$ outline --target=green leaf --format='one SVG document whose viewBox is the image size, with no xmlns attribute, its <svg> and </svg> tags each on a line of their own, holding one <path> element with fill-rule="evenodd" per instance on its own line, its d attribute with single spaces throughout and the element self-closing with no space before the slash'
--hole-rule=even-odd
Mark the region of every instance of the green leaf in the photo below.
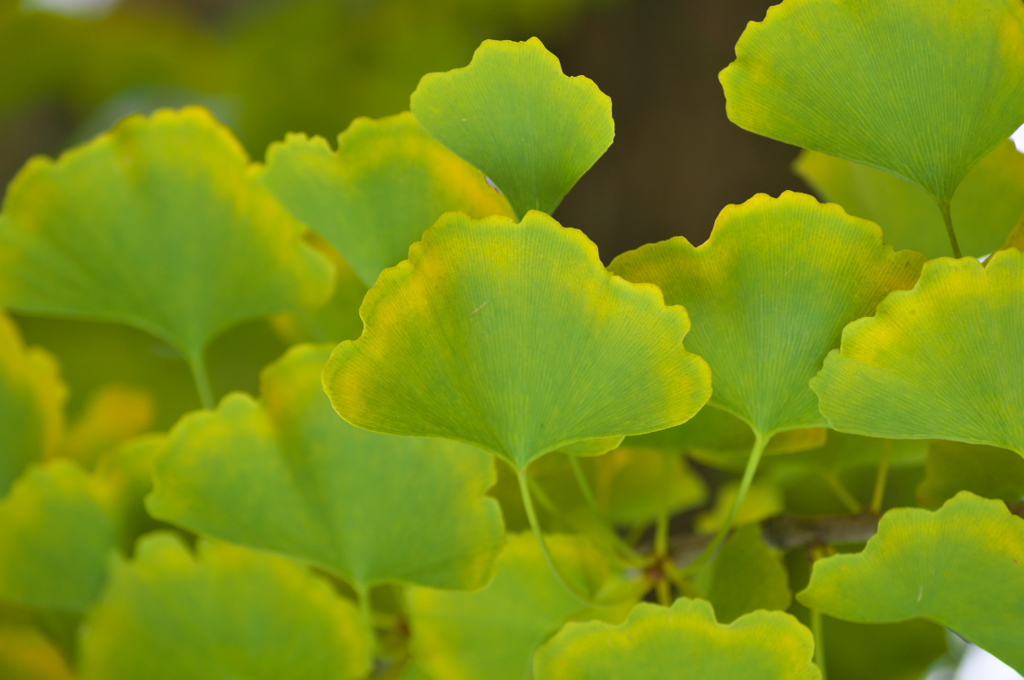
<svg viewBox="0 0 1024 680">
<path fill-rule="evenodd" d="M 728 623 L 743 615 L 759 609 L 772 610 L 786 610 L 790 605 L 793 596 L 790 590 L 788 573 L 779 555 L 764 542 L 760 525 L 750 524 L 736 530 L 722 546 L 713 559 L 699 573 L 697 582 L 702 594 L 712 605 L 717 619 L 724 623 Z"/>
<path fill-rule="evenodd" d="M 610 678 L 655 678 L 686 677 L 725 680 L 818 680 L 820 673 L 812 662 L 813 640 L 811 633 L 787 613 L 758 611 L 744 616 L 728 626 L 717 623 L 710 605 L 702 600 L 678 599 L 670 609 L 645 603 L 638 604 L 620 627 L 597 622 L 569 624 L 537 653 L 534 676 L 539 680 L 602 680 Z"/>
<path fill-rule="evenodd" d="M 1012 502 L 1024 499 L 1024 458 L 1014 452 L 999 448 L 966 444 L 958 442 L 936 441 L 930 443 L 926 466 L 926 476 L 918 490 L 919 496 L 929 503 L 938 505 L 953 497 L 962 489 L 980 496 Z"/>
<path fill-rule="evenodd" d="M 820 398 L 821 411 L 835 429 L 876 437 L 945 439 L 1004 447 L 1024 455 L 1024 364 L 1020 360 L 1018 340 L 1024 336 L 1024 254 L 1014 249 L 995 253 L 986 266 L 971 258 L 956 260 L 944 258 L 928 261 L 914 290 L 893 293 L 878 308 L 876 316 L 858 320 L 844 329 L 841 350 L 832 351 L 811 386 Z"/>
<path fill-rule="evenodd" d="M 26 348 L 12 320 L 0 310 L 0 433 L 0 499 L 8 492 L 12 483 L 31 463 L 40 461 L 56 452 L 63 427 L 63 408 L 67 391 L 60 378 L 57 364 L 50 354 L 39 348 Z"/>
<path fill-rule="evenodd" d="M 564 76 L 559 60 L 535 37 L 525 42 L 484 40 L 467 67 L 424 76 L 410 100 L 411 111 L 427 131 L 472 164 L 486 173 L 507 197 L 520 218 L 532 209 L 552 214 L 568 192 L 610 146 L 615 135 L 610 100 L 589 78 Z"/>
<path fill-rule="evenodd" d="M 284 558 L 255 553 L 239 547 L 201 541 L 194 557 L 174 535 L 154 534 L 141 541 L 134 562 L 118 562 L 113 569 L 110 586 L 82 629 L 80 667 L 83 680 L 180 680 L 292 679 L 296 680 L 361 679 L 370 670 L 371 643 L 353 604 L 337 596 L 328 583 Z"/>
<path fill-rule="evenodd" d="M 30 469 L 14 486 L 10 494 L 0 501 L 0 600 L 31 607 L 76 612 L 87 610 L 99 596 L 106 580 L 108 561 L 115 552 L 118 537 L 115 523 L 104 506 L 97 485 L 78 466 L 66 461 L 56 461 L 46 467 Z"/>
<path fill-rule="evenodd" d="M 950 247 L 942 216 L 933 199 L 917 186 L 887 173 L 860 164 L 805 150 L 795 163 L 796 172 L 824 198 L 842 205 L 850 214 L 874 221 L 882 227 L 885 241 L 899 248 L 909 248 L 932 258 L 950 254 Z M 1000 248 L 1024 215 L 1024 155 L 1018 151 L 1012 141 L 1007 140 L 976 165 L 959 186 L 951 201 L 951 214 L 963 255 L 985 256 Z"/>
<path fill-rule="evenodd" d="M 202 351 L 212 338 L 240 321 L 300 307 L 304 303 L 326 300 L 330 289 L 330 264 L 301 241 L 303 226 L 289 215 L 256 178 L 239 143 L 203 109 L 189 107 L 179 112 L 161 111 L 150 117 L 136 116 L 55 161 L 39 157 L 30 161 L 10 185 L 0 220 L 0 301 L 13 309 L 36 314 L 113 321 L 145 330 L 177 347 L 194 365 L 202 362 Z"/>
<path fill-rule="evenodd" d="M 663 514 L 671 516 L 700 506 L 708 496 L 707 486 L 702 477 L 691 468 L 681 456 L 663 450 L 625 446 L 604 456 L 587 461 L 591 472 L 595 497 L 600 507 L 611 521 L 618 524 L 637 524 L 654 521 Z"/>
<path fill-rule="evenodd" d="M 152 515 L 198 532 L 255 548 L 287 554 L 329 570 L 362 590 L 379 582 L 404 582 L 450 588 L 479 588 L 489 580 L 504 534 L 498 503 L 483 496 L 495 480 L 494 460 L 479 450 L 454 442 L 383 435 L 355 428 L 336 416 L 320 384 L 320 374 L 331 350 L 327 347 L 299 346 L 263 372 L 260 402 L 238 392 L 225 398 L 216 411 L 187 415 L 172 432 L 155 472 L 155 490 L 146 503 Z"/>
<path fill-rule="evenodd" d="M 770 9 L 763 23 L 750 23 L 736 46 L 737 60 L 721 73 L 730 119 L 742 128 L 785 142 L 885 170 L 921 186 L 940 203 L 948 204 L 961 180 L 982 159 L 1024 122 L 1024 8 L 1018 0 L 905 0 L 879 3 L 862 0 L 788 0 Z"/>
<path fill-rule="evenodd" d="M 76 680 L 76 676 L 70 669 L 67 662 L 53 644 L 46 639 L 39 631 L 27 625 L 0 623 L 0 676 L 6 680 Z"/>
<path fill-rule="evenodd" d="M 115 449 L 122 443 L 146 431 L 152 425 L 155 409 L 155 401 L 150 392 L 129 386 L 112 383 L 103 386 L 93 393 L 85 404 L 81 413 L 67 429 L 60 446 L 60 455 L 75 460 L 90 470 L 103 455 Z"/>
<path fill-rule="evenodd" d="M 796 596 L 801 603 L 840 619 L 864 623 L 885 623 L 924 618 L 946 626 L 1020 671 L 1024 671 L 1024 650 L 1019 643 L 1024 621 L 1024 520 L 1009 513 L 1003 502 L 983 499 L 963 491 L 935 513 L 911 507 L 889 511 L 882 519 L 879 530 L 860 554 L 834 556 L 816 562 L 808 588 Z"/>
<path fill-rule="evenodd" d="M 713 374 L 712 404 L 739 416 L 764 437 L 785 430 L 824 426 L 815 397 L 807 385 L 829 350 L 837 345 L 842 327 L 869 312 L 892 289 L 910 287 L 916 279 L 923 257 L 910 251 L 895 252 L 883 245 L 877 225 L 847 215 L 839 206 L 820 204 L 808 195 L 786 192 L 778 200 L 761 194 L 743 204 L 724 208 L 708 241 L 696 248 L 681 236 L 617 256 L 609 268 L 631 281 L 656 283 L 664 292 L 667 303 L 684 305 L 696 322 L 687 340 L 688 346 L 710 363 Z"/>
<path fill-rule="evenodd" d="M 739 525 L 757 522 L 781 514 L 785 509 L 785 501 L 780 489 L 769 480 L 757 480 L 752 483 L 737 512 L 734 524 Z M 714 533 L 725 523 L 738 495 L 740 484 L 735 482 L 729 482 L 719 486 L 713 507 L 696 517 L 695 528 L 699 533 Z"/>
<path fill-rule="evenodd" d="M 920 619 L 893 624 L 860 625 L 824 616 L 822 621 L 829 680 L 919 680 L 929 677 L 934 663 L 948 652 L 947 633 L 941 626 Z"/>
<path fill-rule="evenodd" d="M 610 274 L 601 264 L 596 247 L 580 231 L 563 228 L 546 214 L 532 212 L 519 224 L 498 216 L 475 222 L 462 214 L 446 214 L 410 251 L 410 260 L 384 272 L 365 298 L 361 311 L 366 330 L 358 340 L 339 344 L 324 370 L 324 386 L 337 412 L 358 427 L 394 434 L 445 437 L 469 442 L 499 455 L 519 469 L 544 454 L 583 440 L 648 432 L 682 423 L 699 410 L 711 392 L 707 364 L 685 350 L 681 342 L 690 326 L 684 309 L 666 306 L 656 287 L 634 285 Z"/>
<path fill-rule="evenodd" d="M 621 621 L 631 603 L 613 609 L 594 609 L 586 607 L 561 584 L 546 563 L 534 537 L 529 534 L 511 535 L 499 560 L 496 576 L 485 589 L 472 593 L 413 588 L 406 593 L 411 630 L 410 650 L 414 661 L 428 676 L 450 680 L 528 680 L 535 650 L 570 620 L 584 620 L 599 617 Z M 555 534 L 547 537 L 554 558 L 572 582 L 584 585 L 594 595 L 619 589 L 624 583 L 621 576 L 610 571 L 605 557 L 580 538 Z"/>
<path fill-rule="evenodd" d="M 372 286 L 381 271 L 405 259 L 410 245 L 445 212 L 459 210 L 475 218 L 513 214 L 505 198 L 487 184 L 482 173 L 426 133 L 409 112 L 376 120 L 358 117 L 338 139 L 338 150 L 333 153 L 325 139 L 294 134 L 269 148 L 262 180 L 292 213 L 335 247 L 367 286 Z"/>
</svg>

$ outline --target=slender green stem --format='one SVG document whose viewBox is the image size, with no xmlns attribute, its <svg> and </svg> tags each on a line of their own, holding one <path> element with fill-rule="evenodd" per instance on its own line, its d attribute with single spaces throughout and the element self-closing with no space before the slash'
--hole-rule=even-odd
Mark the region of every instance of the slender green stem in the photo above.
<svg viewBox="0 0 1024 680">
<path fill-rule="evenodd" d="M 654 554 L 662 565 L 662 570 L 668 569 L 669 564 L 667 560 L 669 539 L 670 519 L 667 509 L 663 509 L 657 519 L 655 534 Z M 659 604 L 663 606 L 669 606 L 672 600 L 671 593 L 671 584 L 668 578 L 668 573 L 663 573 L 656 583 L 656 592 Z"/>
<path fill-rule="evenodd" d="M 832 470 L 822 470 L 821 475 L 836 496 L 851 514 L 860 514 L 863 510 L 863 506 L 856 498 L 846 487 L 836 473 Z"/>
<path fill-rule="evenodd" d="M 955 258 L 961 259 L 962 255 L 955 232 L 953 224 L 950 205 L 947 201 L 939 201 L 939 208 L 942 214 L 947 233 L 952 249 Z"/>
<path fill-rule="evenodd" d="M 357 584 L 354 588 L 356 592 L 359 617 L 369 636 L 375 651 L 377 647 L 376 625 L 371 597 L 371 588 Z"/>
<path fill-rule="evenodd" d="M 212 410 L 216 407 L 211 381 L 205 360 L 204 351 L 201 349 L 187 355 L 186 359 L 191 371 L 201 405 L 205 410 Z"/>
<path fill-rule="evenodd" d="M 880 513 L 884 501 L 884 497 L 887 484 L 887 479 L 890 467 L 892 443 L 890 439 L 883 442 L 883 451 L 876 477 L 872 498 L 870 505 L 870 511 L 876 514 Z"/>
<path fill-rule="evenodd" d="M 713 539 L 695 561 L 686 567 L 685 573 L 691 574 L 697 572 L 716 552 L 734 525 L 740 509 L 748 493 L 760 463 L 768 438 L 755 431 L 755 440 L 747 462 L 737 495 L 726 519 L 721 526 Z"/>
<path fill-rule="evenodd" d="M 812 631 L 815 643 L 814 652 L 814 661 L 819 668 L 821 673 L 821 680 L 827 680 L 827 673 L 822 620 L 822 616 L 820 610 L 811 609 L 811 623 Z"/>
<path fill-rule="evenodd" d="M 567 454 L 575 479 L 587 505 L 596 515 L 603 516 L 603 513 L 598 504 L 594 493 L 586 477 L 579 460 L 578 456 Z"/>
</svg>

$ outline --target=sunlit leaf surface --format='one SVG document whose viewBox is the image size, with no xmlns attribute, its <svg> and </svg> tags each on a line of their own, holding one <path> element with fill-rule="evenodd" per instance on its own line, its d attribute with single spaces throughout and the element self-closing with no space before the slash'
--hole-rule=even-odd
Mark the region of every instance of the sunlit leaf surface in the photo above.
<svg viewBox="0 0 1024 680">
<path fill-rule="evenodd" d="M 898 438 L 935 438 L 998 446 L 1024 454 L 1024 340 L 1024 254 L 1015 249 L 997 252 L 984 266 L 974 259 L 934 259 L 925 265 L 919 282 L 913 290 L 893 293 L 878 308 L 877 315 L 852 323 L 844 330 L 841 350 L 832 351 L 812 386 L 821 398 L 821 412 L 836 429 L 877 437 Z"/>
<path fill-rule="evenodd" d="M 590 79 L 580 76 L 568 77 L 563 74 L 559 60 L 535 37 L 525 42 L 484 40 L 468 67 L 424 76 L 410 100 L 411 111 L 428 132 L 489 176 L 506 196 L 520 218 L 530 210 L 552 213 L 575 183 L 606 151 L 615 136 L 610 100 Z"/>
<path fill-rule="evenodd" d="M 328 583 L 284 558 L 261 554 L 230 545 L 200 541 L 195 555 L 173 535 L 155 534 L 141 541 L 134 561 L 115 564 L 109 589 L 87 620 L 81 636 L 81 676 L 86 680 L 182 680 L 277 680 L 284 678 L 299 680 L 354 680 L 365 676 L 370 668 L 371 643 L 353 605 L 335 594 Z"/>
<path fill-rule="evenodd" d="M 726 92 L 728 116 L 739 126 L 762 135 L 882 169 L 920 185 L 937 200 L 947 202 L 972 167 L 1011 135 L 1024 121 L 1024 6 L 1017 0 L 902 0 L 898 2 L 866 2 L 862 0 L 788 0 L 770 9 L 764 21 L 749 24 L 736 46 L 737 59 L 720 76 Z"/>
<path fill-rule="evenodd" d="M 877 535 L 870 540 L 862 553 L 830 557 L 816 562 L 809 586 L 797 596 L 800 602 L 837 618 L 864 623 L 886 623 L 923 617 L 944 625 L 1020 671 L 1024 671 L 1024 649 L 1019 642 L 1024 623 L 1024 519 L 1010 514 L 1003 502 L 983 499 L 963 491 L 936 512 L 913 508 L 892 509 L 883 518 Z"/>
<path fill-rule="evenodd" d="M 495 482 L 494 460 L 484 452 L 456 442 L 376 434 L 350 426 L 335 414 L 319 382 L 330 348 L 300 345 L 263 372 L 260 402 L 239 392 L 226 397 L 216 411 L 189 415 L 172 432 L 155 474 L 156 488 L 147 505 L 154 516 L 196 531 L 253 547 L 282 553 L 322 566 L 361 589 L 380 582 L 403 582 L 451 588 L 479 588 L 487 582 L 504 535 L 498 503 L 483 494 Z"/>
<path fill-rule="evenodd" d="M 762 435 L 824 425 L 814 394 L 807 385 L 829 350 L 838 345 L 843 326 L 870 311 L 890 290 L 913 286 L 923 257 L 910 251 L 895 252 L 883 245 L 877 225 L 847 215 L 837 206 L 820 204 L 810 196 L 788 192 L 776 199 L 761 194 L 740 205 L 728 206 L 722 211 L 709 240 L 697 248 L 681 237 L 643 247 L 616 257 L 609 269 L 632 281 L 656 283 L 664 292 L 667 303 L 683 305 L 695 321 L 686 345 L 709 362 L 713 373 L 712 403 L 741 417 Z"/>
<path fill-rule="evenodd" d="M 410 252 L 410 260 L 384 272 L 362 304 L 365 331 L 358 340 L 339 344 L 324 371 L 324 385 L 336 410 L 351 423 L 371 430 L 408 435 L 445 437 L 475 443 L 521 468 L 545 453 L 584 440 L 647 432 L 683 423 L 701 408 L 711 391 L 707 365 L 682 346 L 690 324 L 682 307 L 666 307 L 658 288 L 633 284 L 611 275 L 600 262 L 596 248 L 580 231 L 563 228 L 549 216 L 533 211 L 519 224 L 499 216 L 477 222 L 457 213 L 442 218 Z"/>
<path fill-rule="evenodd" d="M 665 678 L 686 677 L 722 680 L 817 680 L 821 674 L 811 660 L 814 645 L 811 633 L 787 613 L 760 611 L 743 616 L 728 626 L 717 623 L 710 605 L 702 600 L 678 599 L 670 609 L 645 603 L 638 604 L 620 627 L 598 622 L 569 624 L 537 653 L 535 668 L 536 680 L 603 680 L 611 678 Z"/>
</svg>

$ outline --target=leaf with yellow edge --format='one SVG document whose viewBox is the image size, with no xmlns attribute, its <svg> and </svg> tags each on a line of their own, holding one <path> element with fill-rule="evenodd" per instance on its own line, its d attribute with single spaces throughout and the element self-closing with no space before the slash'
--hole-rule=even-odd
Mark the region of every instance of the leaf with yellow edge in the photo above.
<svg viewBox="0 0 1024 680">
<path fill-rule="evenodd" d="M 654 283 L 664 291 L 666 302 L 685 306 L 695 322 L 686 344 L 709 362 L 714 376 L 711 403 L 744 419 L 762 438 L 787 430 L 824 426 L 815 395 L 808 386 L 829 350 L 837 345 L 844 325 L 868 313 L 893 289 L 910 287 L 916 279 L 923 257 L 910 251 L 894 252 L 883 244 L 878 226 L 847 214 L 838 206 L 821 204 L 808 195 L 786 192 L 778 200 L 761 194 L 740 205 L 727 206 L 719 216 L 709 240 L 697 248 L 681 237 L 626 252 L 614 260 L 609 269 L 632 281 Z"/>
<path fill-rule="evenodd" d="M 796 596 L 801 603 L 837 618 L 862 623 L 883 623 L 924 618 L 946 626 L 965 639 L 980 646 L 1019 671 L 1024 671 L 1024 648 L 1020 643 L 1020 632 L 1024 627 L 1024 519 L 1011 514 L 1001 501 L 982 499 L 968 492 L 961 492 L 935 513 L 913 507 L 890 510 L 881 520 L 878 533 L 870 540 L 862 553 L 836 556 L 816 561 L 808 588 Z"/>
<path fill-rule="evenodd" d="M 522 680 L 529 677 L 534 651 L 570 620 L 585 620 L 599 617 L 617 621 L 624 617 L 631 603 L 613 609 L 595 609 L 585 606 L 560 583 L 546 563 L 534 537 L 528 534 L 511 535 L 498 563 L 496 576 L 486 588 L 477 592 L 453 592 L 416 588 L 407 591 L 407 604 L 411 629 L 410 652 L 417 665 L 430 676 L 447 680 Z M 547 538 L 555 558 L 573 582 L 586 585 L 586 589 L 595 595 L 619 590 L 626 582 L 610 570 L 605 557 L 580 538 L 556 534 Z"/>
<path fill-rule="evenodd" d="M 216 411 L 188 415 L 174 428 L 155 472 L 155 490 L 146 503 L 153 516 L 192 530 L 255 548 L 286 554 L 330 570 L 362 591 L 379 582 L 403 582 L 449 588 L 478 588 L 487 583 L 505 536 L 497 503 L 483 495 L 495 481 L 494 460 L 483 452 L 458 442 L 384 435 L 355 428 L 336 416 L 319 382 L 322 369 L 330 353 L 330 347 L 299 346 L 262 373 L 261 402 L 238 392 L 225 398 Z"/>
<path fill-rule="evenodd" d="M 737 59 L 721 73 L 730 120 L 747 130 L 792 144 L 879 168 L 918 184 L 943 205 L 948 203 L 961 181 L 977 163 L 1011 135 L 1024 121 L 1024 7 L 1019 0 L 901 0 L 897 2 L 873 2 L 866 0 L 787 0 L 769 10 L 763 22 L 749 24 L 736 46 Z"/>
<path fill-rule="evenodd" d="M 821 411 L 835 429 L 876 437 L 944 439 L 1004 447 L 1024 454 L 1024 362 L 1020 361 L 1024 347 L 1024 254 L 1014 249 L 996 252 L 985 266 L 970 257 L 959 260 L 944 258 L 928 261 L 914 290 L 892 293 L 878 308 L 876 315 L 850 324 L 843 332 L 841 349 L 832 352 L 811 384 L 820 399 Z"/>
<path fill-rule="evenodd" d="M 147 391 L 125 385 L 109 384 L 96 391 L 85 405 L 84 412 L 72 423 L 63 439 L 59 455 L 77 460 L 85 467 L 91 468 L 101 455 L 115 448 L 121 443 L 145 431 L 152 425 L 155 413 L 155 405 L 153 396 Z"/>
<path fill-rule="evenodd" d="M 426 133 L 409 112 L 380 119 L 358 118 L 338 137 L 338 150 L 333 153 L 325 139 L 294 134 L 269 148 L 262 180 L 295 216 L 302 220 L 341 253 L 367 287 L 372 285 L 381 271 L 405 259 L 410 245 L 445 212 L 462 211 L 477 219 L 493 215 L 513 215 L 507 200 L 487 183 L 482 173 Z"/>
<path fill-rule="evenodd" d="M 269 315 L 328 298 L 331 277 L 330 264 L 301 241 L 304 229 L 258 181 L 247 156 L 235 138 L 204 109 L 188 108 L 125 119 L 114 129 L 54 160 L 33 158 L 10 184 L 0 219 L 0 303 L 22 312 L 125 323 L 156 335 L 179 349 L 195 368 L 203 365 L 203 350 L 212 338 L 243 320 Z"/>
<path fill-rule="evenodd" d="M 364 677 L 371 668 L 371 641 L 352 603 L 339 597 L 325 581 L 285 558 L 257 553 L 232 545 L 200 541 L 194 556 L 177 536 L 155 533 L 141 540 L 133 562 L 118 561 L 113 568 L 110 585 L 99 604 L 90 614 L 80 634 L 80 668 L 83 680 L 235 680 L 242 677 L 248 680 L 334 680 L 353 680 Z"/>
<path fill-rule="evenodd" d="M 589 78 L 565 76 L 559 61 L 536 37 L 524 42 L 485 40 L 467 67 L 423 76 L 409 103 L 413 114 L 428 132 L 493 179 L 521 219 L 532 209 L 552 214 L 566 194 L 611 145 L 615 134 L 610 99 Z"/>
<path fill-rule="evenodd" d="M 0 500 L 0 600 L 31 607 L 76 612 L 87 610 L 100 594 L 106 580 L 108 560 L 116 551 L 118 535 L 116 524 L 104 505 L 101 493 L 95 481 L 70 461 L 55 461 L 46 467 L 32 469 L 17 482 L 8 496 Z"/>
<path fill-rule="evenodd" d="M 951 254 L 942 214 L 932 198 L 918 186 L 892 175 L 867 166 L 811 151 L 804 151 L 794 164 L 796 172 L 824 198 L 841 205 L 851 214 L 874 221 L 882 227 L 885 241 L 898 248 L 909 248 L 932 258 Z M 950 208 L 960 248 L 964 255 L 985 256 L 999 249 L 1024 215 L 1024 156 L 1011 141 L 1007 140 L 981 161 L 963 180 L 953 197 Z"/>
<path fill-rule="evenodd" d="M 546 214 L 531 212 L 519 224 L 499 216 L 477 221 L 453 212 L 440 219 L 410 251 L 410 260 L 384 272 L 367 295 L 360 311 L 366 325 L 361 338 L 338 345 L 324 371 L 323 384 L 338 414 L 358 427 L 401 435 L 444 437 L 469 442 L 495 453 L 520 470 L 544 454 L 584 440 L 643 433 L 681 424 L 699 410 L 711 393 L 708 366 L 682 346 L 689 324 L 684 308 L 666 307 L 656 286 L 632 284 L 609 273 L 602 265 L 595 246 L 580 231 L 563 228 Z"/>
<path fill-rule="evenodd" d="M 14 481 L 30 463 L 41 461 L 55 452 L 63 427 L 63 409 L 67 391 L 60 378 L 57 364 L 50 354 L 39 348 L 26 348 L 13 321 L 0 310 L 0 498 L 5 495 Z"/>
<path fill-rule="evenodd" d="M 669 608 L 643 603 L 636 606 L 623 624 L 616 626 L 601 622 L 576 623 L 568 625 L 537 653 L 534 668 L 535 680 L 606 680 L 612 678 L 702 678 L 722 680 L 817 680 L 822 676 L 812 661 L 814 642 L 811 633 L 791 616 L 781 612 L 758 611 L 741 617 L 728 626 L 716 622 L 711 606 L 706 601 L 681 598 Z"/>
</svg>

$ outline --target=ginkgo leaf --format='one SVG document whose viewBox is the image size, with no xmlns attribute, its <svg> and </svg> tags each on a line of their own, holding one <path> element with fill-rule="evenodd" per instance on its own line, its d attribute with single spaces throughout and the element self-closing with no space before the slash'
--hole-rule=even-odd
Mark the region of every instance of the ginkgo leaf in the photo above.
<svg viewBox="0 0 1024 680">
<path fill-rule="evenodd" d="M 358 117 L 338 139 L 338 150 L 333 152 L 324 138 L 293 134 L 268 149 L 263 181 L 291 212 L 329 242 L 353 268 L 367 287 L 372 285 L 382 270 L 405 259 L 410 245 L 445 212 L 460 210 L 475 218 L 513 214 L 507 200 L 487 183 L 482 173 L 425 132 L 409 112 L 376 120 Z"/>
<path fill-rule="evenodd" d="M 147 504 L 154 517 L 242 545 L 279 552 L 318 565 L 349 581 L 361 591 L 382 582 L 402 582 L 449 588 L 479 588 L 487 582 L 505 536 L 497 502 L 484 494 L 495 481 L 494 460 L 483 452 L 458 442 L 384 435 L 355 428 L 336 416 L 320 384 L 320 374 L 330 353 L 330 347 L 299 346 L 263 371 L 261 402 L 239 393 L 227 396 L 216 411 L 188 415 L 174 429 L 155 470 L 155 489 Z"/>
<path fill-rule="evenodd" d="M 429 676 L 449 680 L 522 680 L 529 677 L 534 651 L 569 621 L 603 618 L 619 622 L 632 604 L 626 601 L 621 607 L 596 609 L 587 607 L 562 585 L 548 566 L 533 535 L 511 535 L 498 563 L 497 573 L 489 585 L 478 592 L 455 592 L 418 588 L 407 591 L 407 605 L 411 629 L 410 652 L 415 663 Z M 547 537 L 551 550 L 561 567 L 575 583 L 587 583 L 587 589 L 594 594 L 620 588 L 625 582 L 609 568 L 605 557 L 580 538 L 558 534 Z"/>
<path fill-rule="evenodd" d="M 457 212 L 442 217 L 410 251 L 410 260 L 384 272 L 365 298 L 361 311 L 366 329 L 359 339 L 338 345 L 324 371 L 324 386 L 338 414 L 358 427 L 394 434 L 445 437 L 475 444 L 503 457 L 519 470 L 543 454 L 583 440 L 642 433 L 680 424 L 697 412 L 710 395 L 708 365 L 684 349 L 682 341 L 690 326 L 684 309 L 665 306 L 660 291 L 655 286 L 631 284 L 609 273 L 601 264 L 596 247 L 580 231 L 563 228 L 547 215 L 532 211 L 519 224 L 498 216 L 476 222 Z"/>
<path fill-rule="evenodd" d="M 925 469 L 926 473 L 917 493 L 927 503 L 939 505 L 963 490 L 969 491 L 979 496 L 1013 502 L 1024 499 L 1024 458 L 1014 452 L 1005 449 L 946 441 L 930 442 Z"/>
<path fill-rule="evenodd" d="M 258 181 L 245 153 L 236 140 L 203 109 L 191 108 L 128 118 L 111 131 L 65 154 L 58 160 L 33 158 L 10 184 L 0 219 L 0 303 L 22 312 L 125 323 L 151 333 L 177 347 L 195 367 L 203 364 L 203 349 L 214 336 L 241 321 L 295 308 L 330 295 L 331 265 L 302 241 L 303 228 Z"/>
<path fill-rule="evenodd" d="M 863 623 L 882 623 L 924 618 L 939 623 L 1000 658 L 1019 671 L 1024 671 L 1024 649 L 1019 642 L 1024 622 L 1024 519 L 1011 514 L 1001 501 L 983 499 L 963 491 L 934 513 L 919 508 L 902 508 L 889 511 L 881 520 L 878 533 L 870 540 L 862 553 L 833 556 L 816 562 L 808 588 L 796 596 L 800 602 L 836 618 Z"/>
<path fill-rule="evenodd" d="M 737 59 L 721 74 L 730 119 L 745 129 L 792 144 L 880 168 L 917 184 L 947 206 L 960 182 L 976 164 L 1024 122 L 1024 6 L 1017 0 L 909 0 L 869 3 L 862 0 L 787 0 L 769 10 L 764 22 L 749 24 L 736 46 Z"/>
<path fill-rule="evenodd" d="M 104 506 L 96 483 L 77 466 L 67 461 L 56 461 L 46 467 L 30 469 L 14 486 L 10 494 L 0 501 L 0 600 L 32 607 L 77 612 L 86 610 L 96 601 L 106 581 L 108 561 L 115 553 L 118 536 L 115 522 Z"/>
<path fill-rule="evenodd" d="M 645 246 L 616 257 L 609 269 L 632 281 L 654 283 L 663 289 L 667 303 L 684 305 L 695 322 L 686 345 L 709 362 L 713 373 L 712 403 L 742 418 L 764 438 L 780 431 L 825 425 L 814 394 L 807 385 L 829 350 L 837 345 L 844 325 L 868 313 L 894 288 L 909 288 L 916 280 L 923 257 L 910 251 L 895 252 L 883 244 L 878 226 L 847 214 L 838 206 L 821 204 L 808 195 L 787 192 L 777 199 L 761 194 L 740 205 L 727 206 L 720 215 L 709 240 L 697 248 L 681 237 Z"/>
<path fill-rule="evenodd" d="M 916 680 L 928 677 L 936 662 L 950 651 L 947 631 L 937 624 L 921 619 L 891 624 L 855 624 L 828 617 L 821 617 L 829 680 Z"/>
<path fill-rule="evenodd" d="M 697 575 L 697 583 L 703 597 L 712 604 L 716 618 L 723 623 L 731 622 L 740 616 L 759 609 L 772 610 L 785 610 L 791 605 L 792 595 L 789 585 L 789 576 L 780 556 L 767 545 L 763 539 L 761 527 L 755 524 L 748 524 L 737 529 L 721 547 L 714 557 Z"/>
<path fill-rule="evenodd" d="M 428 132 L 489 176 L 506 196 L 520 218 L 532 209 L 552 214 L 566 194 L 611 145 L 615 134 L 610 99 L 588 77 L 566 77 L 558 60 L 536 37 L 524 42 L 484 40 L 467 67 L 423 76 L 409 103 L 413 114 Z"/>
<path fill-rule="evenodd" d="M 56 361 L 41 348 L 25 348 L 18 331 L 11 319 L 0 310 L 0 498 L 5 495 L 13 482 L 30 463 L 40 461 L 55 452 L 63 427 L 63 408 L 67 391 L 59 376 Z"/>
<path fill-rule="evenodd" d="M 811 633 L 791 616 L 780 612 L 758 611 L 741 617 L 730 625 L 717 623 L 711 607 L 706 601 L 681 598 L 669 608 L 643 603 L 636 606 L 623 624 L 616 626 L 601 622 L 571 623 L 537 652 L 534 669 L 535 680 L 602 680 L 610 678 L 706 678 L 719 680 L 816 680 L 822 676 L 812 661 L 814 642 Z"/>
<path fill-rule="evenodd" d="M 781 490 L 769 480 L 759 480 L 752 483 L 736 512 L 735 523 L 740 525 L 748 523 L 759 522 L 770 517 L 781 514 L 785 509 L 785 500 Z M 740 485 L 734 482 L 729 482 L 719 486 L 713 507 L 699 514 L 693 527 L 700 533 L 713 533 L 725 524 L 732 508 L 736 501 Z"/>
<path fill-rule="evenodd" d="M 811 385 L 820 398 L 821 411 L 835 429 L 884 438 L 935 438 L 998 446 L 1024 453 L 1024 364 L 1020 360 L 1024 346 L 1024 254 L 1014 249 L 996 252 L 985 266 L 970 257 L 959 260 L 944 258 L 928 261 L 914 290 L 892 293 L 878 308 L 876 315 L 853 322 L 843 332 L 841 349 L 832 352 Z"/>
<path fill-rule="evenodd" d="M 285 558 L 257 553 L 232 545 L 200 541 L 196 556 L 174 535 L 156 533 L 141 540 L 133 562 L 116 562 L 104 597 L 88 617 L 80 635 L 80 669 L 83 680 L 179 680 L 292 679 L 296 680 L 361 679 L 370 670 L 371 648 L 369 635 L 352 603 L 339 597 L 328 583 Z"/>
<path fill-rule="evenodd" d="M 102 455 L 117 447 L 121 443 L 146 431 L 152 424 L 155 412 L 154 398 L 149 392 L 125 385 L 108 384 L 91 396 L 82 413 L 71 425 L 63 438 L 60 449 L 60 456 L 74 459 L 87 468 L 91 468 Z"/>
<path fill-rule="evenodd" d="M 919 187 L 892 175 L 867 166 L 812 151 L 804 151 L 794 164 L 796 172 L 824 198 L 842 205 L 850 214 L 874 221 L 882 227 L 885 241 L 895 247 L 912 249 L 932 258 L 950 254 L 950 245 L 945 229 L 943 217 L 932 198 Z M 953 197 L 950 208 L 960 248 L 964 255 L 985 256 L 999 249 L 1024 215 L 1024 156 L 1011 141 L 1007 140 L 981 161 L 963 180 Z"/>
<path fill-rule="evenodd" d="M 59 650 L 37 630 L 27 625 L 11 625 L 0 622 L 0 676 L 6 680 L 78 680 Z"/>
</svg>

